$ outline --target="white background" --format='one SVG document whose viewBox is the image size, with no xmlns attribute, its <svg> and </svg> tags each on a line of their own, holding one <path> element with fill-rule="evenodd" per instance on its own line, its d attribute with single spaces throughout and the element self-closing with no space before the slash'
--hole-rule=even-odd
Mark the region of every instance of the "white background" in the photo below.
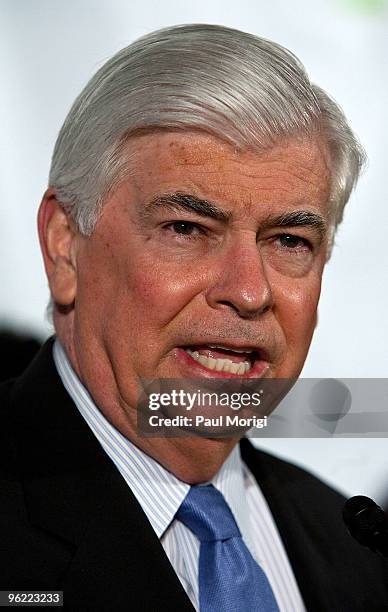
<svg viewBox="0 0 388 612">
<path fill-rule="evenodd" d="M 36 212 L 46 184 L 51 154 L 57 133 L 74 98 L 98 67 L 115 52 L 139 36 L 157 28 L 179 23 L 206 22 L 235 27 L 272 39 L 289 48 L 302 59 L 312 79 L 323 87 L 341 104 L 369 155 L 369 166 L 348 206 L 344 223 L 338 234 L 332 258 L 326 269 L 319 313 L 319 324 L 303 374 L 307 377 L 388 377 L 388 297 L 387 282 L 388 260 L 388 216 L 386 159 L 388 91 L 388 13 L 386 0 L 288 0 L 191 1 L 173 0 L 132 2 L 121 0 L 0 0 L 0 114 L 1 130 L 0 153 L 0 233 L 1 247 L 0 270 L 1 285 L 0 322 L 24 331 L 29 330 L 44 338 L 51 333 L 44 316 L 48 293 L 36 235 Z M 263 445 L 310 468 L 349 494 L 366 493 L 381 501 L 388 499 L 388 465 L 385 439 L 353 439 L 315 440 L 267 440 Z"/>
</svg>

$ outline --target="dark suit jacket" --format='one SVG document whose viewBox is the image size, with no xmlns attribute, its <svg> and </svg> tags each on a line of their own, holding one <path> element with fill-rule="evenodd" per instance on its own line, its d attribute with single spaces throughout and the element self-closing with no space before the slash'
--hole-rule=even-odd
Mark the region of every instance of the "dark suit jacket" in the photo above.
<svg viewBox="0 0 388 612">
<path fill-rule="evenodd" d="M 0 590 L 63 590 L 65 607 L 69 610 L 117 611 L 126 610 L 185 612 L 193 609 L 149 522 L 131 491 L 86 424 L 62 385 L 52 359 L 52 340 L 49 340 L 21 378 L 3 385 L 0 396 Z M 354 542 L 347 533 L 341 519 L 342 497 L 303 470 L 254 449 L 247 440 L 241 444 L 243 458 L 257 479 L 274 516 L 307 608 L 315 612 L 388 610 L 388 597 L 380 559 Z"/>
</svg>

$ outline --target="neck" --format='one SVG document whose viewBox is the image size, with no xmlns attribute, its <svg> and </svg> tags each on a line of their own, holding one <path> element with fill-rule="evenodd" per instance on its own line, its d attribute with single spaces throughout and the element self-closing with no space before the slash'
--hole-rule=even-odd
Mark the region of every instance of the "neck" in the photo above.
<svg viewBox="0 0 388 612">
<path fill-rule="evenodd" d="M 191 485 L 204 483 L 213 479 L 239 440 L 235 438 L 231 439 L 211 439 L 196 437 L 187 437 L 163 439 L 159 438 L 143 438 L 127 436 L 129 440 L 150 456 L 178 478 L 178 479 Z"/>
<path fill-rule="evenodd" d="M 121 434 L 182 481 L 192 485 L 210 481 L 219 470 L 233 449 L 239 441 L 238 437 L 221 439 L 208 438 L 198 435 L 183 435 L 178 429 L 176 437 L 158 437 L 139 435 L 137 424 L 137 410 L 129 406 L 117 392 L 114 382 L 111 378 L 104 376 L 104 370 L 100 368 L 83 374 L 77 360 L 76 351 L 72 350 L 73 346 L 71 333 L 65 333 L 61 326 L 57 324 L 56 331 L 67 358 L 79 380 L 89 392 L 95 404 L 105 417 Z M 97 377 L 99 385 L 94 384 Z"/>
</svg>

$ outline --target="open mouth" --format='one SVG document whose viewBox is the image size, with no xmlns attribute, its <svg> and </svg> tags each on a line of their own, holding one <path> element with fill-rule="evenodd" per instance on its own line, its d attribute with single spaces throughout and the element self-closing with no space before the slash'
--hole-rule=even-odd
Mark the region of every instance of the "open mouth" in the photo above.
<svg viewBox="0 0 388 612">
<path fill-rule="evenodd" d="M 239 349 L 218 345 L 198 345 L 200 346 L 182 347 L 185 352 L 195 361 L 204 367 L 215 372 L 227 373 L 240 376 L 245 375 L 252 370 L 255 364 L 261 357 L 258 350 L 246 348 Z"/>
</svg>

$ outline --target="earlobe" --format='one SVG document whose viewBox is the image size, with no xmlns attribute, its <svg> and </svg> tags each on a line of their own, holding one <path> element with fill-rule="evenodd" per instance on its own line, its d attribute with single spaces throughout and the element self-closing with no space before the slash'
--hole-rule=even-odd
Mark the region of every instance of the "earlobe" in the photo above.
<svg viewBox="0 0 388 612">
<path fill-rule="evenodd" d="M 44 195 L 38 212 L 38 227 L 40 243 L 50 288 L 54 301 L 61 306 L 69 306 L 73 304 L 76 296 L 76 271 L 75 242 L 77 234 L 74 224 L 56 198 L 55 189 L 49 188 Z"/>
</svg>

